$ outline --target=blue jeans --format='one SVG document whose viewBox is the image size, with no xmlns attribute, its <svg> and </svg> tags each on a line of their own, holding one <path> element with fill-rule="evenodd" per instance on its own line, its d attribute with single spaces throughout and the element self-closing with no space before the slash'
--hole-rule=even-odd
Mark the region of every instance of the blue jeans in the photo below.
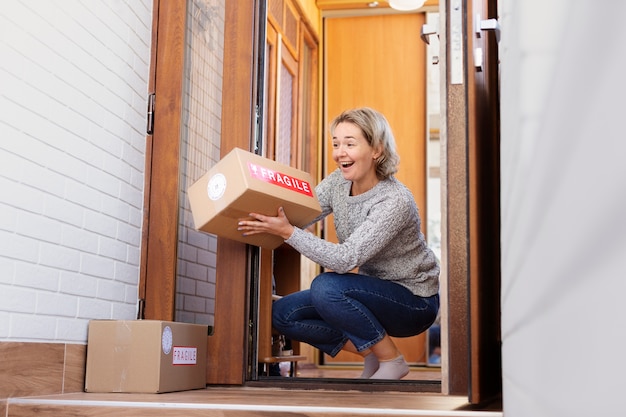
<svg viewBox="0 0 626 417">
<path fill-rule="evenodd" d="M 396 337 L 406 337 L 416 335 L 428 329 L 436 318 L 439 307 L 439 296 L 421 297 L 414 294 L 402 285 L 382 279 L 352 273 L 344 274 L 330 272 L 321 274 L 314 279 L 309 290 L 305 290 L 288 295 L 273 303 L 273 326 L 282 334 L 291 339 L 308 343 L 333 357 L 337 355 L 347 341 L 351 340 L 359 352 L 368 348 L 381 341 L 386 334 Z"/>
</svg>

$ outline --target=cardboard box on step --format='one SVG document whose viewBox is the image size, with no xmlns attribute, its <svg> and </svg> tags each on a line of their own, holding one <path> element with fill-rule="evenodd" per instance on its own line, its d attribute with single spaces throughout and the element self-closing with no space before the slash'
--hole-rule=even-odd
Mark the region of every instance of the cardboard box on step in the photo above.
<svg viewBox="0 0 626 417">
<path fill-rule="evenodd" d="M 283 207 L 290 222 L 297 227 L 303 227 L 316 218 L 321 212 L 310 174 L 235 147 L 212 168 L 189 188 L 188 192 L 194 223 L 196 229 L 238 241 L 270 249 L 274 249 L 284 243 L 282 238 L 268 234 L 262 234 L 245 237 L 237 229 L 237 224 L 240 219 L 249 218 L 249 213 L 254 212 L 266 215 L 276 216 L 279 207 Z"/>
<path fill-rule="evenodd" d="M 89 322 L 85 387 L 85 392 L 130 393 L 159 393 L 206 388 L 207 339 L 208 326 L 204 325 L 152 320 L 93 320 Z"/>
</svg>

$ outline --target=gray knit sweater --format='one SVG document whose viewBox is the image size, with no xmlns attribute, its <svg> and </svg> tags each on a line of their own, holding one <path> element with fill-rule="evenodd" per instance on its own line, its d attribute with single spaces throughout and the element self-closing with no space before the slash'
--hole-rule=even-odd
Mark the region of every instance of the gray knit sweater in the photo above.
<svg viewBox="0 0 626 417">
<path fill-rule="evenodd" d="M 323 212 L 313 223 L 318 221 L 332 213 L 339 243 L 333 243 L 320 238 L 299 228 L 295 228 L 293 233 L 286 242 L 300 253 L 327 269 L 340 273 L 346 273 L 358 267 L 361 274 L 393 281 L 405 286 L 415 294 L 421 296 L 430 296 L 436 294 L 439 288 L 439 267 L 436 257 L 428 246 L 420 229 L 421 222 L 417 206 L 410 191 L 394 177 L 383 180 L 370 190 L 357 196 L 350 196 L 351 182 L 344 179 L 340 171 L 336 170 L 328 176 L 315 188 Z"/>
</svg>

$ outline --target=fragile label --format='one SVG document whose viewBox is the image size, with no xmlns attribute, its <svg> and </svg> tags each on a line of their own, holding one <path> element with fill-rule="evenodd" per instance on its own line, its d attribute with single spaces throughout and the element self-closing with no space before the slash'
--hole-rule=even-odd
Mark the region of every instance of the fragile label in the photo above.
<svg viewBox="0 0 626 417">
<path fill-rule="evenodd" d="M 172 365 L 195 365 L 197 362 L 197 348 L 193 347 L 185 347 L 175 346 L 173 349 Z"/>
<path fill-rule="evenodd" d="M 313 197 L 311 185 L 307 182 L 291 176 L 267 168 L 250 162 L 248 162 L 249 173 L 252 177 L 271 184 L 277 185 L 287 189 L 301 193 L 311 197 Z"/>
</svg>

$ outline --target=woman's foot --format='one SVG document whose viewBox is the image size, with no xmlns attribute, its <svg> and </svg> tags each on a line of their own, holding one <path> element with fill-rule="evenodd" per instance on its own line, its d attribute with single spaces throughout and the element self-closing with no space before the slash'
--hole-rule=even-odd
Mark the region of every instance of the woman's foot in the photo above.
<svg viewBox="0 0 626 417">
<path fill-rule="evenodd" d="M 385 361 L 379 361 L 379 365 L 378 369 L 369 379 L 388 379 L 397 380 L 402 378 L 409 373 L 409 366 L 402 354 L 394 359 L 389 360 Z"/>
<path fill-rule="evenodd" d="M 367 379 L 371 377 L 379 368 L 379 362 L 377 358 L 373 353 L 368 353 L 364 358 L 364 366 L 363 371 L 360 378 Z"/>
</svg>

